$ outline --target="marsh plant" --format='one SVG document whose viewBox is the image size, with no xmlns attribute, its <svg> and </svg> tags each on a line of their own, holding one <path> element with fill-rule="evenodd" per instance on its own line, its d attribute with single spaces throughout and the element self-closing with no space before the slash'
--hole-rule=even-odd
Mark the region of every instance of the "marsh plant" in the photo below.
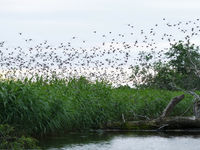
<svg viewBox="0 0 200 150">
<path fill-rule="evenodd" d="M 30 137 L 20 136 L 16 135 L 16 133 L 14 129 L 14 128 L 7 124 L 0 124 L 0 149 L 13 149 L 17 150 L 28 149 L 39 149 L 39 147 L 37 145 L 38 141 L 35 139 Z"/>
<path fill-rule="evenodd" d="M 164 90 L 155 90 L 149 89 L 139 90 L 125 87 L 115 88 L 111 87 L 109 84 L 102 82 L 93 83 L 87 80 L 83 77 L 76 79 L 70 79 L 66 84 L 65 80 L 56 78 L 49 80 L 45 80 L 39 77 L 37 81 L 26 80 L 22 81 L 4 80 L 0 80 L 0 103 L 1 109 L 0 120 L 2 124 L 8 124 L 15 127 L 16 131 L 22 133 L 30 135 L 43 135 L 47 133 L 67 130 L 66 131 L 87 129 L 94 128 L 101 128 L 106 127 L 106 123 L 114 121 L 122 120 L 122 113 L 126 120 L 133 120 L 155 118 L 159 116 L 171 98 L 182 93 L 180 92 L 172 92 Z M 183 102 L 179 105 L 173 115 L 180 115 L 183 111 L 191 102 L 191 96 L 188 95 Z M 191 115 L 191 111 L 186 114 L 187 115 Z"/>
</svg>

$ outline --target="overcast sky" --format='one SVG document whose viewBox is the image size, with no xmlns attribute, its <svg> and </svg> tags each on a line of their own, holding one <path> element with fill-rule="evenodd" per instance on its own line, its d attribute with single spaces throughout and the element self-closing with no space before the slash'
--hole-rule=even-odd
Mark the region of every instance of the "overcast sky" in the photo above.
<svg viewBox="0 0 200 150">
<path fill-rule="evenodd" d="M 198 18 L 200 13 L 200 0 L 0 0 L 0 40 L 12 41 L 16 39 L 19 32 L 21 32 L 25 35 L 33 38 L 37 40 L 51 40 L 57 41 L 68 40 L 72 36 L 79 36 L 86 39 L 91 38 L 91 32 L 95 30 L 102 32 L 113 31 L 124 32 L 126 29 L 126 24 L 130 23 L 138 27 L 145 28 L 153 24 L 161 22 L 162 18 L 164 17 L 171 21 Z"/>
<path fill-rule="evenodd" d="M 69 42 L 73 44 L 66 53 L 75 53 L 75 50 L 82 50 L 82 45 L 86 46 L 87 52 L 79 57 L 74 54 L 74 58 L 69 62 L 73 66 L 77 64 L 82 68 L 78 63 L 80 59 L 82 65 L 83 62 L 88 63 L 86 55 L 90 55 L 93 56 L 93 51 L 91 51 L 91 46 L 97 47 L 101 48 L 95 53 L 104 53 L 111 50 L 110 47 L 119 47 L 120 51 L 106 54 L 93 59 L 91 63 L 90 67 L 94 67 L 97 61 L 101 67 L 102 61 L 108 67 L 108 71 L 113 69 L 121 63 L 124 62 L 125 54 L 129 54 L 130 57 L 122 68 L 126 71 L 130 64 L 135 64 L 134 59 L 137 55 L 137 48 L 134 46 L 135 40 L 139 46 L 138 50 L 143 50 L 147 51 L 147 47 L 148 43 L 145 44 L 144 38 L 146 40 L 145 34 L 148 34 L 149 38 L 148 39 L 154 50 L 169 47 L 168 36 L 179 40 L 185 37 L 176 26 L 174 30 L 165 25 L 181 21 L 196 20 L 200 17 L 200 0 L 0 0 L 0 46 L 0 50 L 4 52 L 4 56 L 7 55 L 13 64 L 8 64 L 12 67 L 15 62 L 11 59 L 14 57 L 9 57 L 11 52 L 15 55 L 27 53 L 29 55 L 21 55 L 27 60 L 34 56 L 35 51 L 30 50 L 30 47 L 36 45 L 45 40 L 49 40 L 48 44 L 56 50 L 56 54 L 65 57 L 62 52 L 62 48 L 58 48 L 58 43 L 63 42 L 67 45 Z M 131 70 L 128 72 L 124 73 L 125 77 L 121 76 L 122 80 L 117 76 L 115 81 L 127 84 L 126 80 L 129 80 Z M 161 33 L 154 36 L 148 32 L 152 27 L 156 27 L 157 32 Z M 110 67 L 106 59 L 114 60 L 114 67 Z M 124 48 L 124 43 L 132 44 L 130 49 Z M 17 46 L 23 47 L 24 53 L 20 51 L 18 54 Z M 46 47 L 46 41 L 42 50 L 52 53 Z M 165 41 L 161 40 L 164 33 L 168 34 Z M 81 48 L 75 49 L 71 47 L 81 45 Z M 191 26 L 199 26 L 193 22 L 191 22 Z M 141 29 L 144 29 L 145 33 L 141 35 Z M 1 41 L 5 41 L 4 46 L 1 45 Z M 113 73 L 111 71 L 111 81 L 113 77 Z M 183 24 L 185 30 L 186 21 Z M 193 40 L 199 41 L 199 37 Z M 200 29 L 194 31 L 199 33 Z M 23 62 L 16 62 L 16 64 L 20 64 Z M 31 42 L 26 41 L 31 38 Z M 115 43 L 112 42 L 114 37 Z M 187 31 L 191 32 L 191 28 Z M 46 60 L 42 63 L 46 64 Z M 117 73 L 115 69 L 116 76 L 118 73 Z M 164 22 L 163 18 L 166 18 Z"/>
</svg>

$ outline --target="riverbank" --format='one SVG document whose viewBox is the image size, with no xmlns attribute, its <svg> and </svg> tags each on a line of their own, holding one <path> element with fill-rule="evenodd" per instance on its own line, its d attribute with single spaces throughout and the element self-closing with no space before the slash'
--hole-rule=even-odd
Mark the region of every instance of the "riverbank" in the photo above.
<svg viewBox="0 0 200 150">
<path fill-rule="evenodd" d="M 41 77 L 39 77 L 35 80 L 24 79 L 24 81 L 18 80 L 0 80 L 0 103 L 1 111 L 0 118 L 1 124 L 7 124 L 13 127 L 18 135 L 21 135 L 37 137 L 52 133 L 63 131 L 70 131 L 74 130 L 76 131 L 90 129 L 96 129 L 104 127 L 106 124 L 118 121 L 126 121 L 149 120 L 154 119 L 160 116 L 163 110 L 169 102 L 171 98 L 183 94 L 181 91 L 172 91 L 152 89 L 133 89 L 126 86 L 122 86 L 118 88 L 115 88 L 105 82 L 101 82 L 91 83 L 83 77 L 76 79 L 70 79 L 66 84 L 66 80 L 62 79 L 54 78 L 48 80 Z M 185 95 L 185 99 L 178 104 L 170 116 L 181 116 L 192 103 L 192 97 L 189 95 Z M 192 107 L 183 115 L 186 116 L 192 116 Z"/>
</svg>

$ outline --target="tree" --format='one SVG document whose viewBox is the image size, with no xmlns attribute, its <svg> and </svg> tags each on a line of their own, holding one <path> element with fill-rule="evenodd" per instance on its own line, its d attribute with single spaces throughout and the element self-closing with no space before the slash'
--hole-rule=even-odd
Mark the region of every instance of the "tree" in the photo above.
<svg viewBox="0 0 200 150">
<path fill-rule="evenodd" d="M 185 89 L 190 90 L 196 88 L 196 89 L 200 89 L 200 79 L 197 73 L 196 72 L 200 69 L 196 67 L 199 66 L 200 66 L 200 54 L 199 47 L 194 45 L 195 44 L 190 44 L 189 40 L 185 45 L 182 41 L 180 41 L 172 46 L 172 47 L 169 51 L 165 53 L 165 56 L 169 59 L 168 66 L 170 66 L 170 70 L 174 72 L 174 74 L 173 78 L 175 83 L 181 87 Z"/>
<path fill-rule="evenodd" d="M 171 85 L 172 83 L 179 87 L 184 89 L 186 90 L 190 90 L 195 89 L 200 90 L 200 78 L 199 74 L 200 66 L 200 51 L 199 47 L 189 43 L 189 40 L 185 45 L 182 41 L 178 41 L 180 42 L 174 44 L 168 51 L 164 53 L 162 57 L 167 61 L 165 62 L 161 59 L 155 60 L 153 56 L 153 53 L 141 53 L 140 55 L 139 62 L 140 60 L 140 65 L 138 65 L 133 68 L 133 72 L 132 79 L 135 79 L 134 85 L 138 87 L 146 87 L 164 89 L 171 90 L 175 90 L 173 86 Z M 140 79 L 138 82 L 138 78 Z"/>
</svg>

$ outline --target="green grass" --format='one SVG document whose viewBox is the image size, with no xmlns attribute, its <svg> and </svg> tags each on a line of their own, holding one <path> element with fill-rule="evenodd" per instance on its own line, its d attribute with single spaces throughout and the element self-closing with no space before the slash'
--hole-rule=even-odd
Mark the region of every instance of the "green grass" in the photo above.
<svg viewBox="0 0 200 150">
<path fill-rule="evenodd" d="M 19 133 L 29 135 L 40 135 L 52 132 L 56 132 L 66 130 L 78 130 L 103 127 L 102 126 L 109 122 L 122 120 L 122 113 L 126 120 L 135 120 L 151 118 L 155 118 L 159 116 L 168 103 L 170 99 L 183 93 L 182 92 L 147 89 L 142 90 L 132 89 L 127 87 L 115 88 L 104 82 L 100 82 L 92 83 L 88 81 L 83 77 L 76 79 L 71 79 L 67 82 L 63 79 L 51 78 L 53 79 L 47 80 L 39 77 L 34 81 L 26 79 L 24 81 L 18 80 L 0 80 L 0 111 L 1 109 L 0 120 L 1 124 L 8 124 L 14 127 Z M 181 115 L 188 107 L 192 102 L 192 98 L 190 95 L 186 95 L 185 99 L 177 105 L 172 115 Z M 189 112 L 185 115 L 192 115 L 192 107 Z"/>
</svg>

